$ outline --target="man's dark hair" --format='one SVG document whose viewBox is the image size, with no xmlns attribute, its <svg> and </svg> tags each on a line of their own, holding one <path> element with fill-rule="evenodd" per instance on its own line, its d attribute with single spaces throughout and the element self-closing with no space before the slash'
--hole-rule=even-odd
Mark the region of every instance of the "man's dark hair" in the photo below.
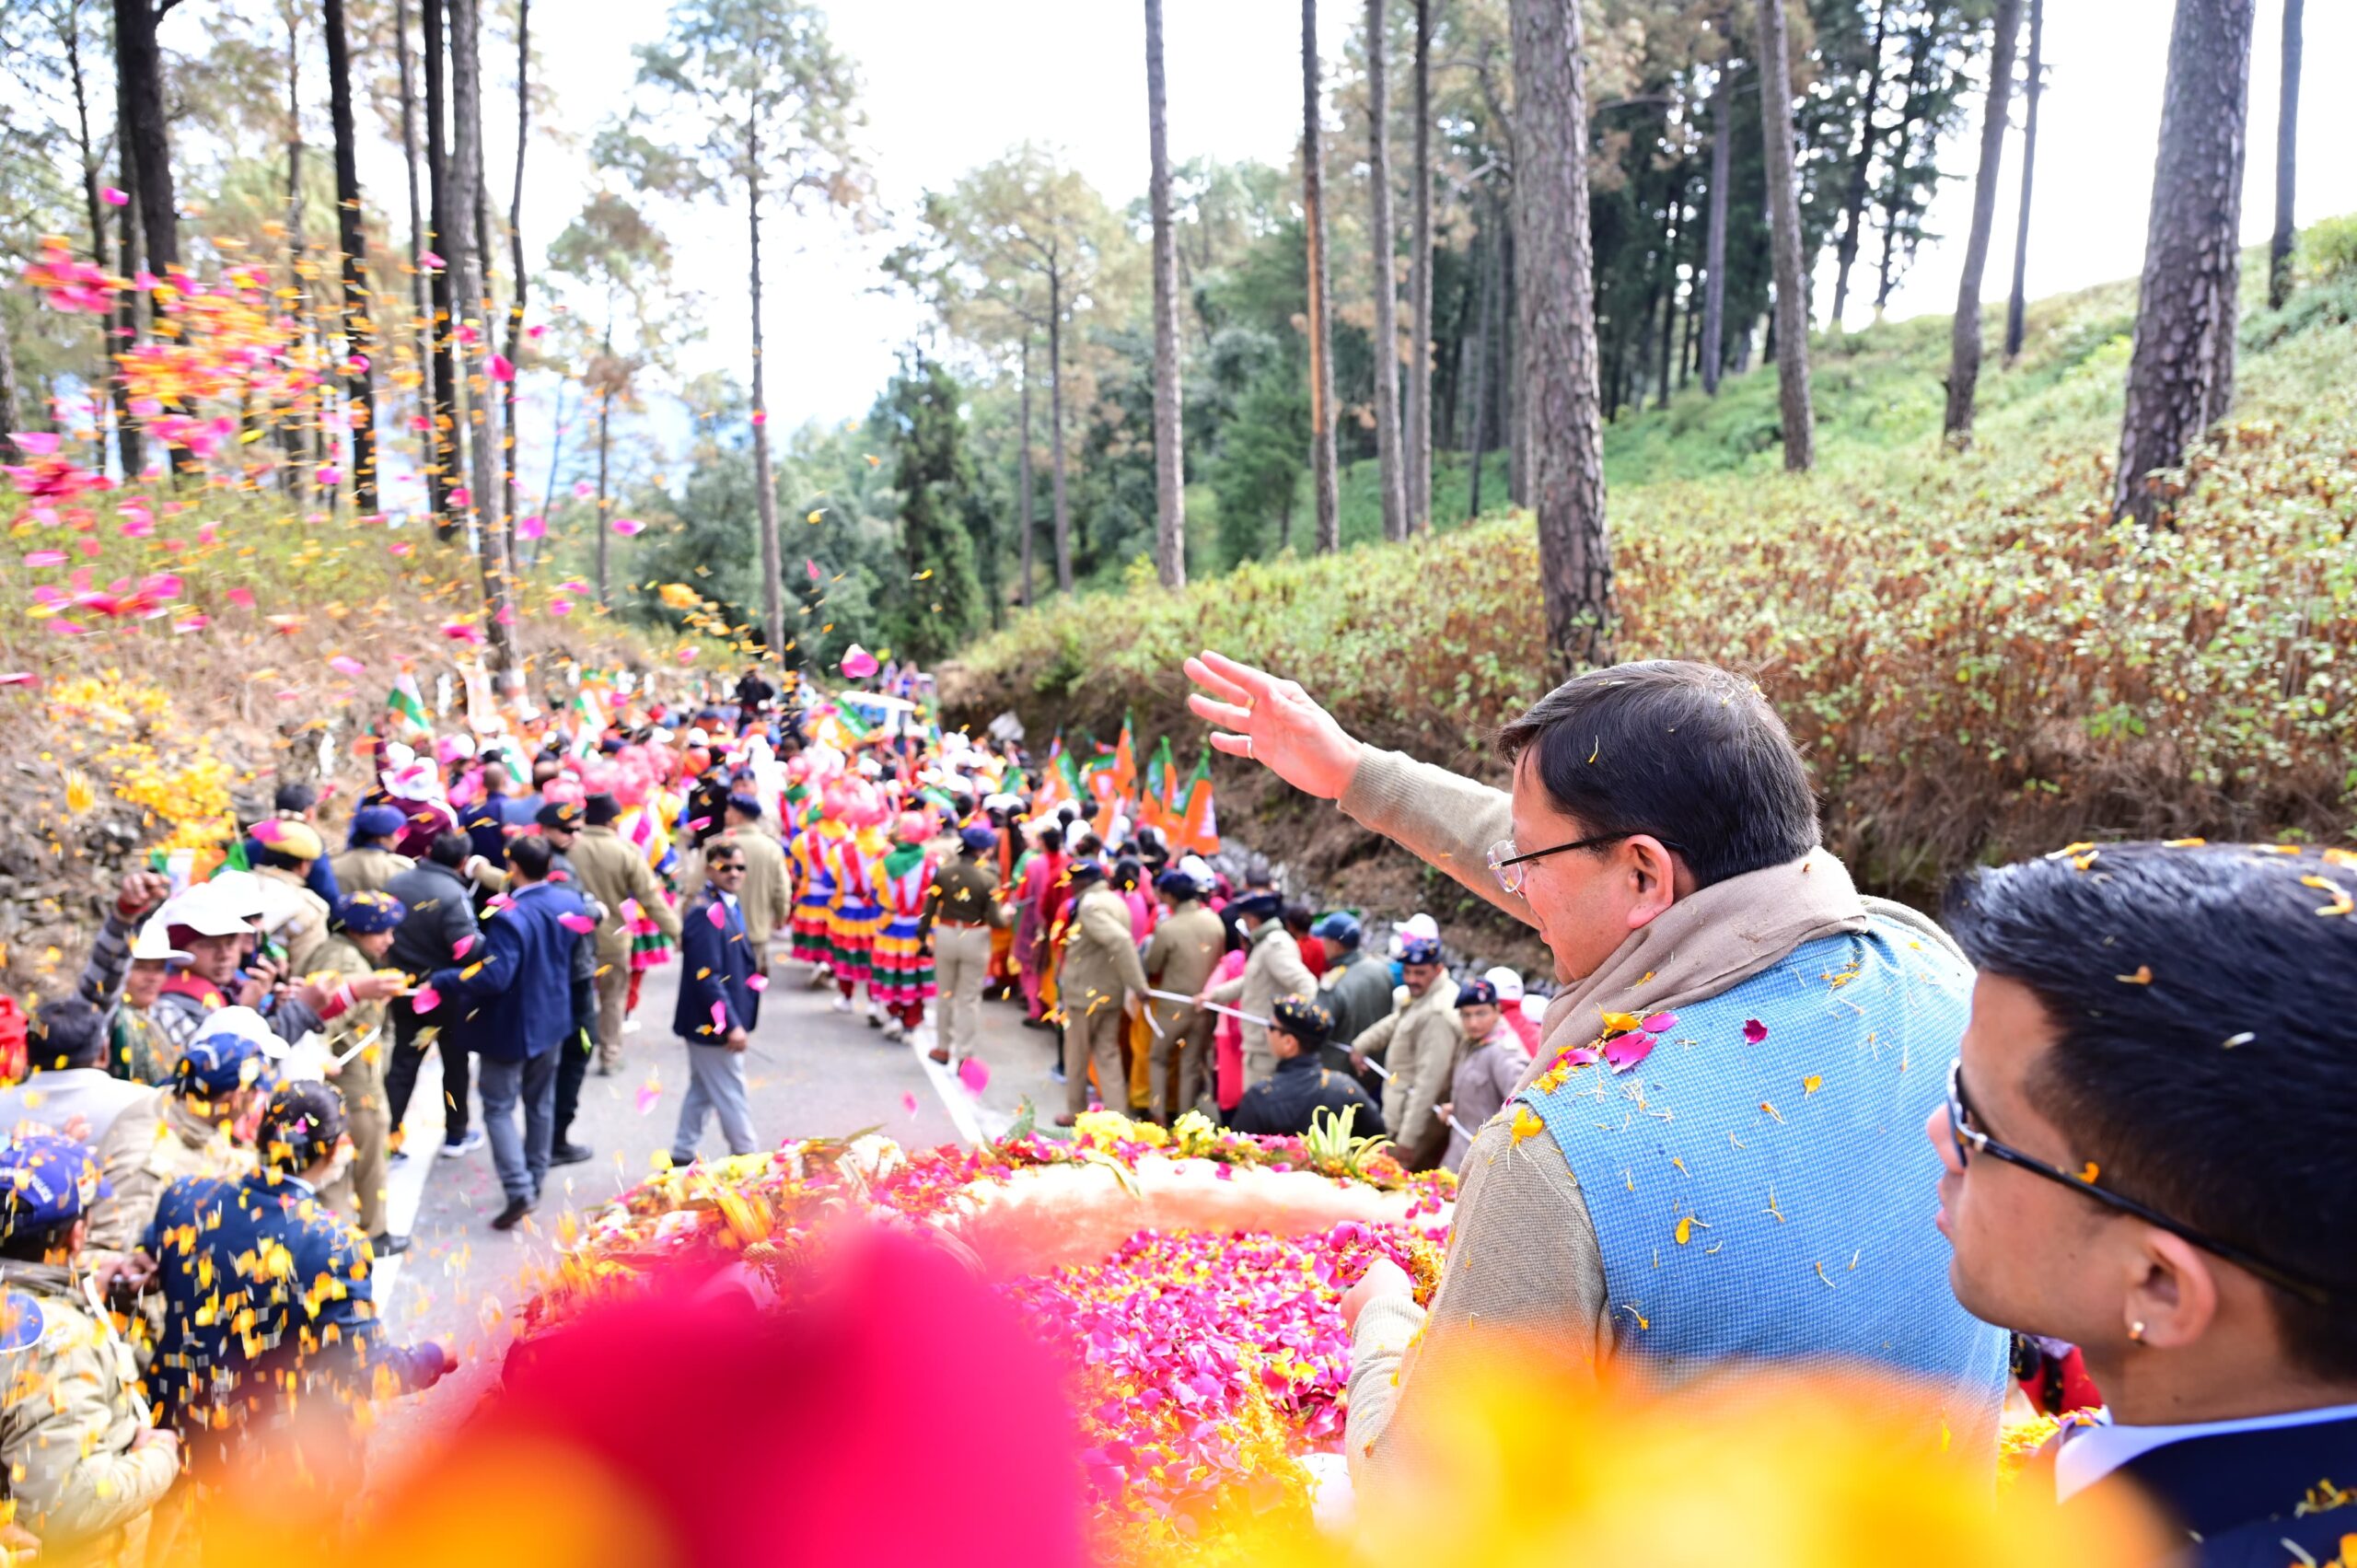
<svg viewBox="0 0 2357 1568">
<path fill-rule="evenodd" d="M 52 1253 L 64 1250 L 74 1225 L 84 1217 L 80 1214 L 44 1225 L 14 1225 L 9 1222 L 13 1208 L 0 1208 L 0 1257 L 14 1261 L 40 1264 Z"/>
<path fill-rule="evenodd" d="M 541 881 L 547 878 L 554 852 L 553 846 L 545 839 L 537 835 L 524 835 L 510 841 L 506 847 L 506 858 L 517 872 L 531 881 Z"/>
<path fill-rule="evenodd" d="M 274 809 L 283 813 L 305 813 L 316 807 L 318 792 L 311 784 L 297 781 L 277 785 L 274 796 Z"/>
<path fill-rule="evenodd" d="M 1820 843 L 1817 807 L 1805 768 L 1783 725 L 1753 682 L 1728 671 L 1700 663 L 1659 659 L 1588 671 L 1562 683 L 1498 733 L 1497 741 L 1509 762 L 1529 752 L 1538 778 L 1555 806 L 1591 836 L 1649 833 L 1673 848 L 1701 886 L 1799 859 Z"/>
<path fill-rule="evenodd" d="M 1041 830 L 1038 837 L 1039 847 L 1047 853 L 1058 853 L 1063 849 L 1063 837 L 1061 828 L 1051 826 Z"/>
<path fill-rule="evenodd" d="M 98 1067 L 106 1064 L 108 1033 L 105 1016 L 96 1006 L 79 996 L 65 996 L 46 1002 L 40 1009 L 29 1040 L 28 1062 L 36 1070 Z"/>
<path fill-rule="evenodd" d="M 296 871 L 304 870 L 311 864 L 309 860 L 298 857 L 273 846 L 262 844 L 257 846 L 254 860 L 258 866 Z"/>
<path fill-rule="evenodd" d="M 473 842 L 467 833 L 453 830 L 437 833 L 429 845 L 428 857 L 433 863 L 454 870 L 461 867 L 473 853 Z"/>
<path fill-rule="evenodd" d="M 1102 838 L 1092 830 L 1081 835 L 1074 842 L 1074 853 L 1083 856 L 1094 856 L 1102 854 L 1105 846 Z"/>
<path fill-rule="evenodd" d="M 705 862 L 708 870 L 718 861 L 741 865 L 746 858 L 740 841 L 731 834 L 714 836 L 707 844 Z"/>
<path fill-rule="evenodd" d="M 1297 937 L 1307 934 L 1314 919 L 1313 912 L 1306 905 L 1289 902 L 1282 906 L 1279 912 L 1280 921 L 1286 930 Z"/>
<path fill-rule="evenodd" d="M 2357 916 L 2331 913 L 2357 891 L 2357 865 L 2334 865 L 2315 850 L 2285 854 L 2249 845 L 2168 846 L 2135 842 L 1979 872 L 1953 888 L 1943 918 L 1980 971 L 2015 981 L 2034 993 L 2058 1037 L 2025 1086 L 2042 1115 L 2073 1137 L 2072 1158 L 2096 1162 L 2103 1186 L 2331 1293 L 2330 1307 L 2269 1285 L 2287 1353 L 2308 1374 L 2327 1380 L 2357 1379 Z"/>
</svg>

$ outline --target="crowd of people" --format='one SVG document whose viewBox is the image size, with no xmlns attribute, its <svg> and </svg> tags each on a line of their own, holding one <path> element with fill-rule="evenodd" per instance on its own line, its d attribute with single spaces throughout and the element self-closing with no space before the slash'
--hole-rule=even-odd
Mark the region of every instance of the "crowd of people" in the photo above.
<svg viewBox="0 0 2357 1568">
<path fill-rule="evenodd" d="M 882 671 L 883 723 L 862 718 L 861 699 L 762 677 L 662 702 L 631 691 L 438 739 L 386 724 L 337 851 L 315 790 L 291 783 L 209 877 L 182 886 L 150 869 L 124 876 L 75 992 L 39 1008 L 26 1081 L 0 1092 L 0 1342 L 19 1384 L 71 1390 L 0 1416 L 16 1523 L 49 1542 L 129 1541 L 160 1499 L 316 1410 L 429 1385 L 453 1365 L 441 1346 L 393 1344 L 371 1309 L 371 1264 L 405 1248 L 386 1200 L 398 1164 L 491 1147 L 509 1230 L 536 1209 L 551 1168 L 591 1157 L 573 1129 L 586 1076 L 624 1071 L 643 977 L 672 962 L 689 1074 L 668 1158 L 690 1164 L 714 1120 L 731 1155 L 759 1148 L 744 1063 L 779 947 L 804 984 L 955 1073 L 977 1054 L 990 1001 L 1047 1034 L 1065 1126 L 1097 1104 L 1167 1125 L 1193 1111 L 1256 1134 L 1304 1134 L 1329 1119 L 1463 1179 L 1446 1269 L 1427 1308 L 1382 1264 L 1343 1303 L 1354 1332 L 1347 1455 L 1360 1485 L 1416 1461 L 1417 1411 L 1502 1328 L 1539 1333 L 1553 1350 L 1680 1382 L 1733 1364 L 1886 1369 L 1927 1386 L 1960 1450 L 1987 1454 L 2011 1383 L 2073 1417 L 2050 1465 L 2061 1498 L 2123 1476 L 2154 1493 L 2224 1563 L 2232 1542 L 2325 1541 L 2282 1487 L 2357 1471 L 2357 1237 L 2341 1199 L 2357 1185 L 2357 961 L 2347 851 L 2178 843 L 2089 845 L 1967 878 L 1941 921 L 1861 894 L 1822 844 L 1805 767 L 1757 688 L 1701 665 L 1628 666 L 1572 679 L 1505 729 L 1511 792 L 1359 744 L 1295 685 L 1210 655 L 1189 665 L 1217 749 L 1260 762 L 1535 929 L 1553 972 L 1456 971 L 1429 915 L 1382 928 L 1278 887 L 1264 861 L 1230 854 L 1126 765 L 1081 774 L 996 732 L 980 740 L 923 723 L 915 672 Z M 403 1145 L 426 1057 L 438 1056 L 444 1116 L 438 1151 Z"/>
</svg>

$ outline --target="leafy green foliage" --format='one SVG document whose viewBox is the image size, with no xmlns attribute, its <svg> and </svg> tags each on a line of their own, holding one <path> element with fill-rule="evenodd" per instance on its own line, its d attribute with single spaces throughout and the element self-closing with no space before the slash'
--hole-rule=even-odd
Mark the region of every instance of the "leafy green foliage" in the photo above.
<svg viewBox="0 0 2357 1568">
<path fill-rule="evenodd" d="M 1695 395 L 1616 424 L 1607 437 L 1625 657 L 1697 657 L 1755 672 L 1810 758 L 1826 806 L 1828 841 L 1873 889 L 1923 895 L 1956 867 L 2102 833 L 2349 838 L 2357 818 L 2348 715 L 2357 699 L 2357 393 L 2345 374 L 2357 328 L 2324 320 L 2245 359 L 2235 419 L 2189 464 L 2171 533 L 2110 523 L 2107 463 L 2119 416 L 2130 291 L 2123 285 L 2034 307 L 2026 355 L 1984 381 L 1980 443 L 1962 458 L 1940 453 L 1937 368 L 1947 335 L 1942 320 L 1900 323 L 1825 344 L 1819 470 L 1788 477 L 1751 434 L 1776 397 L 1772 369 L 1733 380 L 1714 405 Z M 1398 547 L 1353 547 L 1334 557 L 1255 563 L 1187 591 L 1045 607 L 977 645 L 946 678 L 953 712 L 985 714 L 1012 701 L 1049 702 L 1041 722 L 1109 726 L 1130 709 L 1144 727 L 1190 732 L 1175 672 L 1186 655 L 1209 645 L 1296 678 L 1364 738 L 1480 772 L 1495 769 L 1490 730 L 1541 692 L 1543 634 L 1532 526 L 1518 515 Z"/>
</svg>

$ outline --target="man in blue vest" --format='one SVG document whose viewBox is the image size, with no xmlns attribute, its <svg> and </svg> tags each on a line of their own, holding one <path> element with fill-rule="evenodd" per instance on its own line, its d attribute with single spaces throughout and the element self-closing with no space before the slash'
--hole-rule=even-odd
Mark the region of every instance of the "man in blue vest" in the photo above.
<svg viewBox="0 0 2357 1568">
<path fill-rule="evenodd" d="M 749 1153 L 758 1145 L 751 1123 L 743 1058 L 758 1018 L 759 993 L 753 982 L 760 967 L 737 898 L 747 874 L 743 851 L 729 840 L 714 840 L 705 865 L 705 885 L 681 916 L 681 970 L 673 1028 L 687 1045 L 691 1076 L 669 1155 L 675 1166 L 692 1161 L 708 1117 L 715 1111 L 732 1156 Z"/>
<path fill-rule="evenodd" d="M 483 921 L 483 947 L 461 966 L 436 970 L 428 981 L 459 1046 L 476 1056 L 483 1120 L 507 1202 L 492 1223 L 495 1229 L 511 1230 L 537 1204 L 552 1154 L 559 1045 L 574 1029 L 573 981 L 577 935 L 593 923 L 581 899 L 569 886 L 549 880 L 553 849 L 544 838 L 527 835 L 507 843 L 507 901 Z"/>
<path fill-rule="evenodd" d="M 165 1300 L 164 1324 L 150 1372 L 151 1388 L 164 1421 L 180 1433 L 195 1466 L 215 1463 L 308 1402 L 323 1398 L 353 1407 L 378 1394 L 429 1388 L 456 1364 L 439 1344 L 391 1345 L 375 1314 L 368 1242 L 318 1199 L 333 1172 L 345 1127 L 340 1098 L 330 1086 L 294 1080 L 273 1092 L 256 1133 L 261 1169 L 238 1179 L 182 1177 L 167 1189 L 145 1234 L 130 1274 L 135 1284 L 152 1280 Z"/>
<path fill-rule="evenodd" d="M 1964 1027 L 1971 970 L 1936 924 L 1899 906 L 1858 896 L 1842 864 L 1823 851 L 1808 773 L 1782 725 L 1754 684 L 1712 666 L 1661 660 L 1589 671 L 1563 683 L 1501 732 L 1511 794 L 1356 741 L 1297 686 L 1212 654 L 1189 661 L 1195 713 L 1226 728 L 1212 744 L 1261 762 L 1538 930 L 1559 981 L 1537 1056 L 1501 1111 L 1474 1132 L 1445 1266 L 1428 1317 L 1402 1272 L 1379 1263 L 1343 1303 L 1355 1326 L 1346 1458 L 1369 1481 L 1410 1447 L 1420 1388 L 1441 1388 L 1484 1352 L 1485 1332 L 1519 1332 L 1600 1370 L 1618 1363 L 1669 1384 L 1763 1361 L 1806 1372 L 1893 1372 L 1922 1386 L 1910 1408 L 1929 1442 L 1992 1459 L 2007 1339 L 1955 1303 L 1932 1224 L 1937 1156 L 1912 1137 L 1936 1105 Z"/>
<path fill-rule="evenodd" d="M 2017 1486 L 2049 1486 L 2067 1515 L 2124 1490 L 2157 1502 L 2183 1536 L 2181 1563 L 2348 1562 L 2357 1510 L 2341 1505 L 2357 1466 L 2357 857 L 2346 851 L 2195 843 L 2090 845 L 1968 878 L 1950 900 L 1947 920 L 1980 972 L 1947 1100 L 1927 1127 L 1943 1159 L 1938 1226 L 1952 1240 L 1955 1295 L 1982 1318 L 2078 1348 L 2107 1404 L 2091 1424 L 2072 1427 Z"/>
</svg>

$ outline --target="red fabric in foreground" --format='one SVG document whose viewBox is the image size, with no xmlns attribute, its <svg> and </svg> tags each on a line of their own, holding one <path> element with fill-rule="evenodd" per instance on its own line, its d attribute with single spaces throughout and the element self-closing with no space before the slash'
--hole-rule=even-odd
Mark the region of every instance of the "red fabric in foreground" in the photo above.
<svg viewBox="0 0 2357 1568">
<path fill-rule="evenodd" d="M 963 1564 L 1061 1568 L 1084 1562 L 1082 1481 L 1074 1419 L 1061 1394 L 1064 1373 L 1023 1330 L 1011 1308 L 940 1251 L 882 1236 L 846 1243 L 813 1305 L 789 1312 L 761 1311 L 726 1278 L 683 1272 L 651 1295 L 616 1304 L 511 1352 L 504 1386 L 469 1424 L 446 1466 L 497 1465 L 500 1446 L 555 1441 L 588 1454 L 630 1485 L 685 1564 Z"/>
</svg>

